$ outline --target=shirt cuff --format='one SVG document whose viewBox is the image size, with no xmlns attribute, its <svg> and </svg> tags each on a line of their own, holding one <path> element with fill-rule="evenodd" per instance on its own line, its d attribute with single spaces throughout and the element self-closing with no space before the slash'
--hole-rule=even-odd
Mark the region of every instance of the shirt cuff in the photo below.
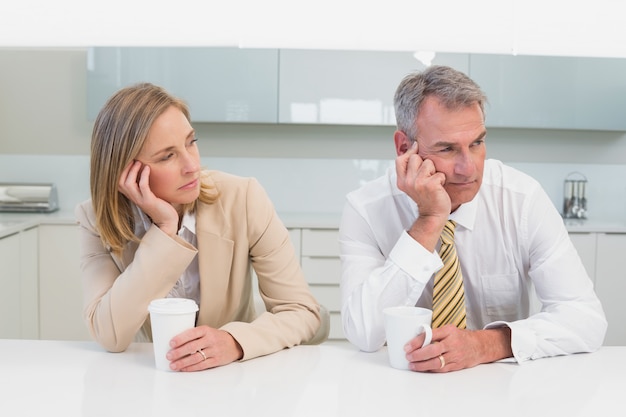
<svg viewBox="0 0 626 417">
<path fill-rule="evenodd" d="M 496 321 L 485 326 L 484 329 L 491 329 L 505 326 L 511 328 L 511 348 L 514 358 L 519 364 L 532 359 L 532 355 L 536 348 L 537 342 L 533 331 L 517 322 L 510 323 L 503 321 Z"/>
<path fill-rule="evenodd" d="M 418 281 L 425 285 L 430 279 L 433 273 L 434 273 L 443 267 L 443 263 L 436 252 L 429 252 L 420 244 L 416 241 L 405 231 L 401 235 L 389 255 L 389 259 L 393 262 L 406 273 Z"/>
</svg>

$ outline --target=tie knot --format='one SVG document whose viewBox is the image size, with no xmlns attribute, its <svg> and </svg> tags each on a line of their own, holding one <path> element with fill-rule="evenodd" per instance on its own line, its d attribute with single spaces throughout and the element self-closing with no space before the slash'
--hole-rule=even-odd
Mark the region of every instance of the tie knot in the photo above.
<svg viewBox="0 0 626 417">
<path fill-rule="evenodd" d="M 445 225 L 441 235 L 441 239 L 443 243 L 448 244 L 453 244 L 454 242 L 454 235 L 456 223 L 452 220 L 448 220 Z"/>
</svg>

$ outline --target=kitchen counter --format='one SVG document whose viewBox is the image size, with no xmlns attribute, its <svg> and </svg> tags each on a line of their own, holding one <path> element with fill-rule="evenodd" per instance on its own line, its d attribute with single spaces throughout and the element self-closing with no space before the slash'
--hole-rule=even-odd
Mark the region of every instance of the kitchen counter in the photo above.
<svg viewBox="0 0 626 417">
<path fill-rule="evenodd" d="M 327 342 L 317 346 L 298 346 L 254 359 L 199 372 L 181 373 L 155 370 L 152 343 L 134 343 L 123 353 L 108 353 L 95 343 L 39 340 L 0 340 L 3 399 L 0 403 L 0 415 L 9 416 L 61 415 L 66 416 L 166 416 L 176 415 L 255 416 L 357 416 L 362 417 L 387 415 L 452 416 L 565 416 L 618 415 L 623 407 L 623 388 L 626 384 L 626 347 L 602 347 L 598 352 L 541 359 L 518 365 L 507 360 L 444 374 L 417 373 L 390 368 L 385 348 L 373 353 L 361 352 L 348 343 Z"/>
<path fill-rule="evenodd" d="M 73 210 L 61 210 L 51 213 L 12 213 L 4 212 L 0 213 L 0 238 L 43 224 L 76 224 Z M 279 216 L 287 228 L 338 229 L 340 223 L 341 213 L 281 212 Z M 571 233 L 626 233 L 626 219 L 622 221 L 615 220 L 593 219 L 582 220 L 564 220 L 567 230 Z"/>
<path fill-rule="evenodd" d="M 0 212 L 0 238 L 44 224 L 75 224 L 76 222 L 73 211 L 58 211 L 50 213 L 22 213 Z"/>
</svg>

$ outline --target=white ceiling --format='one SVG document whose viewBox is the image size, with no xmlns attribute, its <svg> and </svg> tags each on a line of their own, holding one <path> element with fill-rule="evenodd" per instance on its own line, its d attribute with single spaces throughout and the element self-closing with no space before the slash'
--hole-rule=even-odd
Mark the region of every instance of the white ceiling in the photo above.
<svg viewBox="0 0 626 417">
<path fill-rule="evenodd" d="M 3 6 L 0 15 L 0 46 L 7 47 L 76 47 L 110 45 L 121 46 L 234 46 L 243 47 L 429 51 L 608 57 L 626 57 L 626 35 L 625 0 L 380 0 L 167 0 L 19 0 Z"/>
</svg>

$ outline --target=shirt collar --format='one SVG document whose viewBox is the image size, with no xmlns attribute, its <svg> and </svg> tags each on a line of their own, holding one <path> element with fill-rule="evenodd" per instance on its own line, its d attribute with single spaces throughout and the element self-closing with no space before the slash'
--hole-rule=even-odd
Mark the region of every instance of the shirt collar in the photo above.
<svg viewBox="0 0 626 417">
<path fill-rule="evenodd" d="M 196 234 L 196 218 L 195 213 L 190 213 L 188 212 L 184 214 L 181 224 L 181 230 L 186 229 L 191 232 L 191 233 Z"/>
<path fill-rule="evenodd" d="M 133 205 L 135 217 L 135 236 L 142 237 L 152 224 L 151 219 L 140 209 L 135 205 Z M 181 225 L 179 232 L 185 229 L 196 235 L 196 217 L 194 213 L 185 213 L 182 220 Z"/>
<path fill-rule="evenodd" d="M 478 193 L 471 201 L 463 204 L 454 212 L 450 214 L 449 218 L 457 223 L 457 225 L 460 225 L 469 230 L 473 230 L 476 218 L 477 212 L 477 208 L 478 204 L 477 199 Z"/>
</svg>

